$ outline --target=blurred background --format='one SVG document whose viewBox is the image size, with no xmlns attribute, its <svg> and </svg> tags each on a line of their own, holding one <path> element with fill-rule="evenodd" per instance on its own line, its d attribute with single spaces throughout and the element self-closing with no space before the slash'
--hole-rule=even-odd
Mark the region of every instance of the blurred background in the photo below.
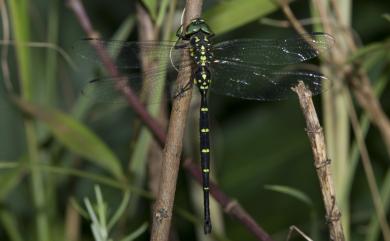
<svg viewBox="0 0 390 241">
<path fill-rule="evenodd" d="M 95 51 L 81 39 L 93 37 L 117 41 L 172 40 L 179 25 L 185 2 L 181 0 L 106 1 L 102 0 L 0 0 L 1 19 L 0 131 L 0 240 L 78 241 L 101 240 L 148 240 L 150 236 L 151 210 L 158 186 L 161 150 L 130 106 L 124 104 L 100 102 L 81 94 L 89 80 L 109 75 L 97 58 L 86 59 L 79 56 Z M 390 2 L 361 0 L 349 1 L 305 0 L 282 2 L 267 0 L 210 0 L 203 3 L 203 16 L 216 33 L 215 42 L 241 38 L 287 38 L 297 34 L 297 24 L 310 32 L 320 31 L 330 33 L 335 39 L 335 45 L 319 59 L 312 61 L 329 80 L 323 94 L 313 97 L 325 134 L 336 192 L 336 202 L 341 211 L 346 240 L 367 241 L 390 240 L 388 223 L 390 192 L 390 123 L 386 116 L 390 113 L 390 102 L 388 82 L 390 74 Z M 239 203 L 274 240 L 285 240 L 292 224 L 314 240 L 330 240 L 321 192 L 303 116 L 297 98 L 274 102 L 249 101 L 211 94 L 209 98 L 212 164 L 211 174 L 220 189 Z M 203 196 L 201 188 L 183 168 L 179 171 L 170 240 L 257 240 L 241 223 L 226 214 L 217 202 L 210 205 L 214 232 L 208 236 L 203 235 L 202 220 Z M 198 164 L 198 93 L 194 91 L 186 128 L 184 154 Z M 146 108 L 166 129 L 170 108 L 170 101 L 153 101 Z M 295 232 L 290 240 L 306 240 Z"/>
</svg>

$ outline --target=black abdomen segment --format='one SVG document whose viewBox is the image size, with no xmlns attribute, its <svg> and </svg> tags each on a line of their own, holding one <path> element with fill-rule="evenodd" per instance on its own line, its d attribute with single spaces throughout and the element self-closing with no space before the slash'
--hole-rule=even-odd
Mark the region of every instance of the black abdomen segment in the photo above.
<svg viewBox="0 0 390 241">
<path fill-rule="evenodd" d="M 199 127 L 200 131 L 200 149 L 201 163 L 203 184 L 204 200 L 204 233 L 211 233 L 211 223 L 209 205 L 209 183 L 210 161 L 210 154 L 209 131 L 208 108 L 207 100 L 207 96 L 202 94 L 201 98 L 200 117 Z"/>
</svg>

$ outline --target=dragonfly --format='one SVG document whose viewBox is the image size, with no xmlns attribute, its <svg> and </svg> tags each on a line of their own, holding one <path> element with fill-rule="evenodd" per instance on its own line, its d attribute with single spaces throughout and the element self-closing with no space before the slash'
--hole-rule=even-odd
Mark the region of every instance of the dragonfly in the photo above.
<svg viewBox="0 0 390 241">
<path fill-rule="evenodd" d="M 127 83 L 136 91 L 143 89 L 143 79 L 148 78 L 150 90 L 161 81 L 161 77 L 165 75 L 168 61 L 176 70 L 180 67 L 189 79 L 189 84 L 195 84 L 201 96 L 199 123 L 199 131 L 200 143 L 199 147 L 202 176 L 204 201 L 204 233 L 208 235 L 212 230 L 209 206 L 210 142 L 209 109 L 208 100 L 209 90 L 215 93 L 243 99 L 266 101 L 282 100 L 294 95 L 292 88 L 302 81 L 314 96 L 322 92 L 324 82 L 328 79 L 318 71 L 308 68 L 300 68 L 298 64 L 316 57 L 322 52 L 328 51 L 334 43 L 334 38 L 326 33 L 311 33 L 284 39 L 237 39 L 214 43 L 212 39 L 214 33 L 203 18 L 194 18 L 186 28 L 180 27 L 177 33 L 178 41 L 146 41 L 142 42 L 108 41 L 100 39 L 89 39 L 85 41 L 101 45 L 110 50 L 121 50 L 116 57 L 116 66 L 123 71 L 138 69 L 142 66 L 140 61 L 129 60 L 130 56 L 161 60 L 154 63 L 154 67 L 146 72 L 141 71 L 120 77 L 98 78 L 89 82 L 83 91 L 86 95 L 95 96 L 97 100 L 111 100 L 120 96 L 115 85 L 116 80 L 125 78 Z M 99 62 L 98 57 L 94 51 L 78 49 L 79 55 L 84 58 Z M 183 62 L 180 57 L 183 51 L 188 51 L 191 59 Z M 191 88 L 180 88 L 179 92 Z"/>
</svg>

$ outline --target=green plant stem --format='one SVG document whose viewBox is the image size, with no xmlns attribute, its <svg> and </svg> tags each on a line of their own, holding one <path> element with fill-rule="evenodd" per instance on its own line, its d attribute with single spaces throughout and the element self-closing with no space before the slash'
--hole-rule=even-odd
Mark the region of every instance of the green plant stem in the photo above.
<svg viewBox="0 0 390 241">
<path fill-rule="evenodd" d="M 5 231 L 7 234 L 10 241 L 23 241 L 22 236 L 21 238 L 21 233 L 18 227 L 17 222 L 15 218 L 15 215 L 11 214 L 10 212 L 6 210 L 2 210 L 0 213 L 0 221 L 2 225 L 2 227 Z"/>
<path fill-rule="evenodd" d="M 35 129 L 32 121 L 27 120 L 25 123 L 26 134 L 28 150 L 29 162 L 31 166 L 31 184 L 34 206 L 37 211 L 36 218 L 38 240 L 43 241 L 50 241 L 49 228 L 49 224 L 47 214 L 45 210 L 47 209 L 45 202 L 45 195 L 44 191 L 43 178 L 41 170 L 37 164 L 39 163 L 38 143 Z"/>
<path fill-rule="evenodd" d="M 56 78 L 55 78 L 57 70 L 57 58 L 56 53 L 48 49 L 46 56 L 46 86 L 45 84 L 46 89 L 44 98 L 46 99 L 46 103 L 51 103 L 52 105 L 56 103 L 55 101 L 56 93 Z M 58 0 L 49 0 L 48 24 L 48 30 L 47 41 L 55 45 L 57 44 L 58 40 Z"/>
<path fill-rule="evenodd" d="M 389 208 L 390 198 L 390 169 L 389 169 L 386 174 L 382 185 L 381 192 L 381 198 L 384 208 L 384 212 L 386 213 L 387 212 Z M 378 237 L 380 233 L 380 227 L 379 223 L 378 218 L 377 216 L 373 215 L 370 221 L 370 223 L 368 227 L 367 235 L 365 240 L 368 241 L 374 241 L 378 240 Z"/>
<path fill-rule="evenodd" d="M 19 75 L 21 82 L 21 93 L 23 98 L 27 101 L 31 101 L 33 98 L 33 92 L 30 67 L 31 61 L 29 48 L 26 48 L 23 44 L 29 41 L 28 0 L 8 0 L 9 8 L 11 12 L 11 19 L 15 43 L 17 62 L 19 70 Z M 49 230 L 49 224 L 46 211 L 44 187 L 43 182 L 43 177 L 40 168 L 35 164 L 39 163 L 39 157 L 37 133 L 34 124 L 31 120 L 25 119 L 24 123 L 26 134 L 26 138 L 28 157 L 29 162 L 32 167 L 31 172 L 31 186 L 34 206 L 37 211 L 36 217 L 35 217 L 37 232 L 37 240 L 42 241 L 50 241 Z"/>
</svg>

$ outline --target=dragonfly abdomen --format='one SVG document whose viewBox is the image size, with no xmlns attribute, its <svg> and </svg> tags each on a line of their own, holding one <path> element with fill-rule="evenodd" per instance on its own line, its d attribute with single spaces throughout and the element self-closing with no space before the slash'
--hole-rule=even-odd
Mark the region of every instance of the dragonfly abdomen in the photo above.
<svg viewBox="0 0 390 241">
<path fill-rule="evenodd" d="M 193 75 L 194 83 L 198 88 L 201 95 L 200 118 L 199 124 L 200 142 L 200 152 L 203 184 L 204 200 L 204 231 L 206 234 L 211 232 L 212 227 L 211 222 L 209 206 L 209 183 L 210 161 L 209 121 L 208 116 L 208 110 L 207 95 L 211 81 L 210 64 L 213 58 L 213 54 L 211 50 L 211 45 L 209 42 L 207 34 L 203 33 L 202 31 L 198 31 L 190 37 L 190 54 L 196 67 Z"/>
</svg>

